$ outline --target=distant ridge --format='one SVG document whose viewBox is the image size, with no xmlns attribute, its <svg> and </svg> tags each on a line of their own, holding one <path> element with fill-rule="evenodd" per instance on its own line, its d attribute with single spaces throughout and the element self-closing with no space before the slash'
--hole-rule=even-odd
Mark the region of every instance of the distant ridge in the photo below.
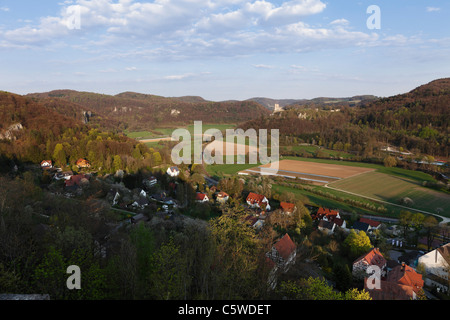
<svg viewBox="0 0 450 320">
<path fill-rule="evenodd" d="M 110 129 L 147 130 L 159 126 L 170 126 L 187 124 L 199 119 L 206 123 L 240 123 L 270 114 L 269 110 L 255 101 L 227 101 L 217 102 L 209 101 L 197 96 L 168 97 L 132 92 L 125 92 L 115 95 L 102 94 L 69 90 L 56 90 L 48 92 L 27 94 L 26 96 L 66 115 L 75 116 L 78 120 L 84 110 L 93 114 L 92 121 L 102 127 Z"/>
<path fill-rule="evenodd" d="M 276 103 L 281 107 L 286 107 L 296 105 L 300 106 L 310 104 L 314 104 L 318 107 L 322 107 L 327 106 L 334 104 L 339 104 L 351 106 L 355 106 L 361 103 L 364 103 L 378 99 L 376 96 L 370 95 L 359 95 L 357 96 L 340 98 L 328 97 L 319 97 L 312 99 L 275 99 L 260 97 L 256 97 L 247 100 L 257 102 L 265 107 L 270 110 L 274 110 Z"/>
</svg>

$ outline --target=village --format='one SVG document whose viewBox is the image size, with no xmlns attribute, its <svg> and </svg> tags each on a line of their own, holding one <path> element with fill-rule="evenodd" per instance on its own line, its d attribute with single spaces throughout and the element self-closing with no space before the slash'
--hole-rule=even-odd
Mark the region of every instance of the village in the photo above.
<svg viewBox="0 0 450 320">
<path fill-rule="evenodd" d="M 310 216 L 304 221 L 310 221 L 313 232 L 309 233 L 310 238 L 328 238 L 328 243 L 337 239 L 344 240 L 355 235 L 367 237 L 369 244 L 365 252 L 353 260 L 351 268 L 352 284 L 369 292 L 370 296 L 373 300 L 393 300 L 438 299 L 435 295 L 449 295 L 450 246 L 448 230 L 428 241 L 425 236 L 420 238 L 417 245 L 408 244 L 405 238 L 405 230 L 398 220 L 374 216 L 355 216 L 339 210 L 321 207 L 306 206 Z M 190 174 L 186 168 L 181 169 L 175 166 L 169 166 L 166 171 L 160 171 L 134 183 L 135 188 L 130 189 L 123 184 L 124 172 L 118 172 L 112 177 L 102 179 L 108 189 L 102 200 L 122 217 L 116 226 L 128 228 L 140 223 L 147 223 L 155 217 L 165 220 L 185 219 L 184 210 L 189 202 L 210 207 L 218 208 L 233 200 L 231 196 L 218 188 L 218 182 L 204 174 L 205 179 L 196 185 L 190 193 L 182 186 L 185 181 L 180 179 L 180 175 L 185 176 Z M 268 282 L 270 288 L 275 289 L 280 279 L 284 278 L 298 265 L 310 264 L 322 274 L 331 274 L 326 262 L 321 264 L 320 259 L 305 259 L 304 255 L 300 254 L 303 243 L 295 243 L 295 237 L 283 228 L 278 228 L 285 233 L 274 241 L 272 248 L 266 254 L 266 262 L 270 270 Z M 294 216 L 298 209 L 295 203 L 284 201 L 274 201 L 263 194 L 249 191 L 244 202 L 239 203 L 246 214 L 242 222 L 247 224 L 257 233 L 262 230 L 267 222 L 274 220 L 273 216 L 290 218 Z M 42 161 L 41 166 L 44 173 L 52 177 L 52 184 L 59 186 L 51 188 L 55 194 L 74 199 L 83 195 L 83 191 L 91 182 L 100 179 L 90 171 L 90 163 L 84 159 L 79 159 L 76 163 L 78 173 L 55 168 L 50 160 Z M 374 267 L 378 268 L 379 274 L 375 288 L 370 281 L 375 275 L 367 272 Z M 334 287 L 333 277 L 329 277 L 328 282 Z M 207 219 L 209 215 L 204 216 L 190 217 Z"/>
</svg>

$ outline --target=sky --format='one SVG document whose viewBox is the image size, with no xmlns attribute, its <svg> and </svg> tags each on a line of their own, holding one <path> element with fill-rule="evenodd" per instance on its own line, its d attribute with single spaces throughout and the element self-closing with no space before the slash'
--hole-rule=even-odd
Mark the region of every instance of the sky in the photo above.
<svg viewBox="0 0 450 320">
<path fill-rule="evenodd" d="M 450 76 L 450 0 L 293 0 L 289 1 L 277 0 L 90 0 L 56 1 L 0 0 L 0 90 L 21 94 L 66 89 L 112 94 L 130 91 L 169 97 L 192 95 L 215 101 L 248 99 L 254 97 L 264 97 L 276 99 L 309 99 L 317 97 L 344 97 L 367 94 L 383 97 L 404 93 L 433 80 Z"/>
</svg>

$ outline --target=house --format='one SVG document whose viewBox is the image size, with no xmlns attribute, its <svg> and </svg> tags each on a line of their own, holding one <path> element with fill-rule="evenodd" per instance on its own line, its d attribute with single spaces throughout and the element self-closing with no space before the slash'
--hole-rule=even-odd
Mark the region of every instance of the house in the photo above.
<svg viewBox="0 0 450 320">
<path fill-rule="evenodd" d="M 370 227 L 369 230 L 370 231 L 379 229 L 381 225 L 381 222 L 377 221 L 367 218 L 361 217 L 359 220 L 360 222 L 369 224 Z"/>
<path fill-rule="evenodd" d="M 449 244 L 444 245 L 421 256 L 418 260 L 418 264 L 423 266 L 426 272 L 425 283 L 427 286 L 432 288 L 434 287 L 439 288 L 439 291 L 444 292 L 449 292 L 450 262 L 450 242 Z"/>
<path fill-rule="evenodd" d="M 157 178 L 153 176 L 149 177 L 151 178 L 147 178 L 143 180 L 143 184 L 146 188 L 150 188 L 155 185 L 157 184 Z"/>
<path fill-rule="evenodd" d="M 168 175 L 172 177 L 176 177 L 180 174 L 180 170 L 175 166 L 171 166 L 173 167 L 169 167 L 166 172 L 167 172 Z"/>
<path fill-rule="evenodd" d="M 71 180 L 69 179 L 73 176 L 73 172 L 71 171 L 67 171 L 63 172 L 59 172 L 55 174 L 54 179 L 57 180 Z"/>
<path fill-rule="evenodd" d="M 248 222 L 249 225 L 258 230 L 259 230 L 263 227 L 264 223 L 264 217 L 260 217 L 253 215 L 249 215 L 244 218 L 245 222 Z"/>
<path fill-rule="evenodd" d="M 263 195 L 255 194 L 257 193 L 250 192 L 246 199 L 247 204 L 252 208 L 265 208 L 265 210 L 270 210 L 270 207 L 268 199 Z"/>
<path fill-rule="evenodd" d="M 364 281 L 364 287 L 369 293 L 373 300 L 412 300 L 416 299 L 420 296 L 424 283 L 422 275 L 418 273 L 412 268 L 404 263 L 395 267 L 387 274 L 386 278 L 379 281 L 379 288 L 368 288 L 368 281 Z"/>
<path fill-rule="evenodd" d="M 89 180 L 89 175 L 79 174 L 77 175 L 70 176 L 70 178 L 66 180 L 65 181 L 65 187 L 76 186 L 80 186 L 83 184 L 87 183 Z"/>
<path fill-rule="evenodd" d="M 146 194 L 145 190 L 141 189 L 140 194 L 139 192 L 139 196 L 144 198 L 147 197 L 147 192 Z"/>
<path fill-rule="evenodd" d="M 144 197 L 140 197 L 140 198 L 132 203 L 132 207 L 136 208 L 143 209 L 149 205 L 149 201 L 145 198 Z"/>
<path fill-rule="evenodd" d="M 52 168 L 53 168 L 53 165 L 51 160 L 43 160 L 41 163 L 41 168 L 45 169 Z"/>
<path fill-rule="evenodd" d="M 327 208 L 320 207 L 315 215 L 312 216 L 313 220 L 321 220 L 323 219 L 327 221 L 332 221 L 336 218 L 341 218 L 338 211 L 329 209 Z"/>
<path fill-rule="evenodd" d="M 197 193 L 196 196 L 195 201 L 198 202 L 202 203 L 204 202 L 208 202 L 209 200 L 208 196 L 206 194 L 202 193 Z"/>
<path fill-rule="evenodd" d="M 318 229 L 328 234 L 330 234 L 334 232 L 336 225 L 334 222 L 326 221 L 327 220 L 322 220 L 319 222 Z"/>
<path fill-rule="evenodd" d="M 355 278 L 359 278 L 361 279 L 366 275 L 366 271 L 369 266 L 376 266 L 380 268 L 382 278 L 386 273 L 387 261 L 382 254 L 378 248 L 373 248 L 372 250 L 357 259 L 353 262 L 352 269 L 352 273 Z"/>
<path fill-rule="evenodd" d="M 339 227 L 343 229 L 346 229 L 346 221 L 343 219 L 339 218 L 335 218 L 333 221 L 334 224 Z"/>
<path fill-rule="evenodd" d="M 229 197 L 229 195 L 227 193 L 223 192 L 219 192 L 216 196 L 216 198 L 217 202 L 222 203 L 224 203 L 228 201 Z"/>
<path fill-rule="evenodd" d="M 293 214 L 297 209 L 295 205 L 295 204 L 290 203 L 286 202 L 280 202 L 280 206 L 283 212 L 284 213 L 289 214 Z"/>
<path fill-rule="evenodd" d="M 76 166 L 79 168 L 90 168 L 91 166 L 88 160 L 80 158 L 76 162 Z"/>
<path fill-rule="evenodd" d="M 164 192 L 160 193 L 151 195 L 151 198 L 158 202 L 169 205 L 173 205 L 174 203 L 174 202 L 173 198 L 170 197 Z"/>
<path fill-rule="evenodd" d="M 288 234 L 286 233 L 279 241 L 275 243 L 270 251 L 265 256 L 272 260 L 276 267 L 285 271 L 287 271 L 290 265 L 295 262 L 296 252 L 296 246 Z"/>
<path fill-rule="evenodd" d="M 359 231 L 365 231 L 363 232 L 368 233 L 370 229 L 370 225 L 368 223 L 360 222 L 361 221 L 357 221 L 353 224 L 352 228 Z"/>
</svg>

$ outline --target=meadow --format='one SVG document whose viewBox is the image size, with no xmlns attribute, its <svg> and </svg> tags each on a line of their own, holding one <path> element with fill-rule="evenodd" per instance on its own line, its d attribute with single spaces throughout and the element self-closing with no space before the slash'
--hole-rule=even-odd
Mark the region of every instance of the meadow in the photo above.
<svg viewBox="0 0 450 320">
<path fill-rule="evenodd" d="M 425 211 L 431 213 L 437 213 L 450 218 L 450 196 L 448 194 L 423 187 L 416 181 L 396 175 L 392 175 L 380 172 L 369 172 L 356 177 L 352 177 L 342 180 L 330 183 L 329 187 L 335 189 L 348 192 L 370 198 L 416 209 Z"/>
</svg>

